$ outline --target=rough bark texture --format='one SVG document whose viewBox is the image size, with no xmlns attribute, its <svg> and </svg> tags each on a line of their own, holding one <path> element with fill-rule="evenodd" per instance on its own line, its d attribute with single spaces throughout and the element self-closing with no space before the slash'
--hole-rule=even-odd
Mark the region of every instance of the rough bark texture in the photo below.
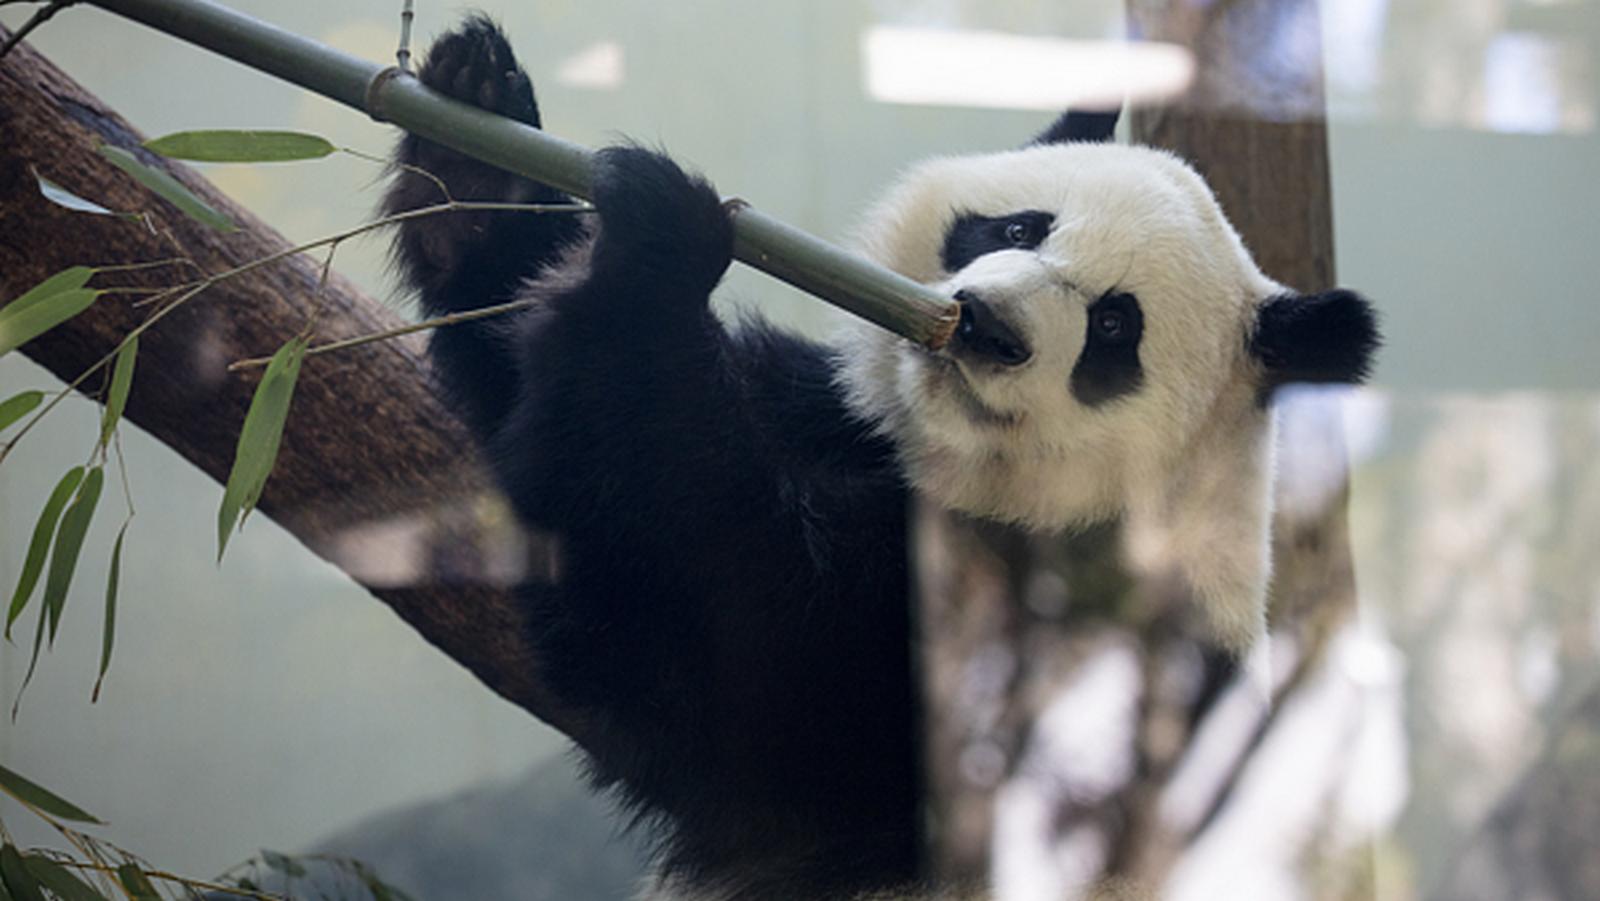
<svg viewBox="0 0 1600 901">
<path fill-rule="evenodd" d="M 1101 852 L 1059 854 L 1101 860 L 1088 869 L 1059 875 L 1062 884 L 1115 896 L 1160 886 L 1175 862 L 1226 801 L 1250 752 L 1218 764 L 1210 812 L 1182 831 L 1162 822 L 1158 798 L 1197 729 L 1217 686 L 1174 690 L 1203 654 L 1182 614 L 1183 599 L 1174 586 L 1137 584 L 1117 569 L 1116 527 L 1078 536 L 1030 536 L 923 509 L 917 539 L 928 722 L 934 856 L 941 875 L 965 882 L 983 881 L 995 873 L 996 807 L 1007 790 L 1043 790 L 1048 812 L 1027 842 L 1061 848 L 1087 834 L 1103 844 Z M 1235 0 L 1206 4 L 1129 1 L 1131 28 L 1140 37 L 1175 42 L 1195 52 L 1198 75 L 1190 92 L 1167 107 L 1132 112 L 1132 141 L 1174 150 L 1203 173 L 1264 271 L 1299 290 L 1323 289 L 1334 282 L 1330 193 L 1316 0 Z M 1275 697 L 1281 702 L 1321 660 L 1325 640 L 1353 609 L 1354 583 L 1347 532 L 1343 443 L 1336 412 L 1321 411 L 1280 423 L 1279 515 L 1274 525 L 1274 579 L 1269 617 L 1274 634 L 1293 636 L 1298 653 Z M 1137 675 L 1119 712 L 1076 723 L 1079 730 L 1110 729 L 1120 715 L 1135 722 L 1130 783 L 1111 798 L 1085 803 L 1029 749 L 1042 713 L 1089 674 L 1131 653 Z M 1276 707 L 1260 722 L 1252 748 L 1272 725 Z"/>
<path fill-rule="evenodd" d="M 504 535 L 485 525 L 484 500 L 492 494 L 465 430 L 434 396 L 421 341 L 401 339 L 310 359 L 303 368 L 277 465 L 258 506 L 317 554 L 343 568 L 429 640 L 499 693 L 570 735 L 580 730 L 541 688 L 521 613 L 502 584 L 487 584 L 483 572 L 505 571 Z M 99 276 L 95 285 L 169 285 L 271 255 L 289 246 L 285 239 L 184 167 L 139 149 L 142 135 L 24 43 L 0 62 L 0 297 L 13 297 L 70 264 L 113 265 L 186 257 L 198 266 Z M 318 341 L 371 333 L 403 322 L 335 274 L 319 292 L 320 265 L 297 256 L 220 284 L 145 334 L 126 416 L 208 474 L 225 481 L 245 411 L 260 373 L 229 374 L 229 362 L 270 353 L 304 327 L 316 308 Z M 25 346 L 22 352 L 67 381 L 102 357 L 149 312 L 122 295 L 104 297 L 87 312 Z M 97 154 L 102 143 L 121 147 L 171 174 L 241 227 L 227 235 L 198 224 L 147 191 Z M 42 198 L 35 173 L 115 210 L 150 212 L 156 231 L 123 219 L 68 211 Z"/>
</svg>

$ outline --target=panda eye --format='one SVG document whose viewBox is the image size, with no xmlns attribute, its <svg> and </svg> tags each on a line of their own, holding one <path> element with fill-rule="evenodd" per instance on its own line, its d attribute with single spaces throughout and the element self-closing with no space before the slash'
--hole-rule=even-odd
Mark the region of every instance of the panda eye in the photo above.
<svg viewBox="0 0 1600 901">
<path fill-rule="evenodd" d="M 956 273 L 986 254 L 1010 250 L 1030 250 L 1039 247 L 1050 231 L 1054 218 L 1052 214 L 1037 210 L 1024 210 L 997 217 L 990 217 L 972 213 L 959 213 L 946 232 L 939 260 L 947 272 Z"/>
<path fill-rule="evenodd" d="M 1129 336 L 1129 330 L 1126 316 L 1122 311 L 1115 309 L 1109 309 L 1096 312 L 1093 321 L 1093 325 L 1096 332 L 1100 337 L 1109 342 L 1120 342 Z"/>
</svg>

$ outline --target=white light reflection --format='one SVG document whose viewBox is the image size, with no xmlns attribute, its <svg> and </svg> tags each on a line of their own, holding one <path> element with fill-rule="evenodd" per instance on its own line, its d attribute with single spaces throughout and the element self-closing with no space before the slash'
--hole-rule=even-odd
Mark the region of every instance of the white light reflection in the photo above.
<svg viewBox="0 0 1600 901">
<path fill-rule="evenodd" d="M 1160 897 L 1174 901 L 1206 901 L 1218 898 L 1270 901 L 1315 896 L 1304 888 L 1303 869 L 1309 850 L 1324 849 L 1335 859 L 1391 827 L 1410 789 L 1405 767 L 1407 747 L 1401 715 L 1401 692 L 1404 673 L 1398 653 L 1380 633 L 1351 624 L 1346 626 L 1329 647 L 1329 665 L 1316 669 L 1296 694 L 1289 698 L 1243 769 L 1230 799 L 1174 868 Z M 1327 830 L 1326 814 L 1334 813 L 1333 832 Z"/>
<path fill-rule="evenodd" d="M 562 61 L 557 67 L 555 75 L 557 82 L 568 87 L 597 90 L 616 90 L 624 84 L 626 75 L 625 54 L 621 45 L 613 41 L 601 41 L 588 46 Z"/>
<path fill-rule="evenodd" d="M 1433 128 L 1454 128 L 1524 134 L 1585 133 L 1597 126 L 1592 33 L 1600 16 L 1593 5 L 1560 0 L 1454 0 L 1450 2 L 1402 3 L 1391 0 L 1342 0 L 1322 5 L 1330 107 L 1335 113 L 1362 120 L 1385 114 Z"/>
<path fill-rule="evenodd" d="M 995 795 L 995 823 L 992 842 L 994 898 L 1012 901 L 1076 898 L 1080 889 L 1093 883 L 1108 859 L 1109 839 L 1089 814 L 1128 783 L 1134 772 L 1138 726 L 1138 702 L 1144 686 L 1139 657 L 1133 647 L 1118 643 L 1097 650 L 1039 716 L 1016 774 Z M 1063 818 L 1085 817 L 1080 823 L 1059 825 Z"/>
<path fill-rule="evenodd" d="M 1591 130 L 1595 125 L 1592 105 L 1575 102 L 1563 81 L 1570 67 L 1566 59 L 1573 51 L 1570 42 L 1534 34 L 1509 32 L 1495 36 L 1486 49 L 1484 59 L 1484 126 L 1493 131 L 1516 133 L 1549 133 Z"/>
<path fill-rule="evenodd" d="M 1096 41 L 1026 36 L 987 31 L 875 26 L 863 33 L 862 46 L 865 86 L 870 99 L 888 103 L 1038 110 L 1117 107 L 1125 102 L 1149 102 L 1169 98 L 1186 90 L 1194 76 L 1193 54 L 1180 46 L 1153 42 Z"/>
</svg>

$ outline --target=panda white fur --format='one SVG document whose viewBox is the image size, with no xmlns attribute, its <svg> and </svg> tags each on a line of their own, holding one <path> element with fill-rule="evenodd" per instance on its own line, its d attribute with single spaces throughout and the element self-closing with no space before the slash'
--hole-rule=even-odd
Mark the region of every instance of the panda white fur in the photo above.
<svg viewBox="0 0 1600 901">
<path fill-rule="evenodd" d="M 954 296 L 974 298 L 1032 354 L 1023 365 L 998 364 L 957 344 L 952 353 L 934 355 L 863 322 L 843 342 L 840 374 L 852 408 L 893 439 L 915 488 L 948 508 L 1051 530 L 1123 516 L 1141 570 L 1175 566 L 1195 593 L 1216 641 L 1241 650 L 1262 631 L 1269 563 L 1271 417 L 1262 393 L 1285 380 L 1360 379 L 1375 338 L 1371 310 L 1348 291 L 1305 299 L 1267 278 L 1255 264 L 1202 179 L 1181 159 L 1156 149 L 1069 140 L 984 156 L 936 159 L 907 173 L 869 216 L 859 241 L 875 261 Z M 962 232 L 1020 227 L 1027 233 L 1013 250 L 1001 232 L 982 256 L 953 250 Z M 1263 358 L 1262 344 L 1289 339 L 1306 345 L 1298 359 Z M 1303 316 L 1294 334 L 1262 335 L 1292 307 Z M 1126 330 L 1120 338 L 1108 337 L 1107 326 Z"/>
<path fill-rule="evenodd" d="M 431 347 L 444 389 L 466 416 L 520 521 L 560 544 L 558 575 L 523 585 L 544 680 L 581 720 L 575 733 L 595 776 L 658 837 L 659 894 L 761 899 L 847 897 L 913 884 L 922 872 L 920 719 L 912 650 L 905 516 L 913 493 L 960 512 L 1054 530 L 1121 517 L 1138 564 L 1181 575 L 1220 645 L 1239 650 L 1261 632 L 1267 576 L 1272 389 L 1288 381 L 1359 381 L 1378 342 L 1371 306 L 1349 291 L 1300 297 L 1260 273 L 1199 176 L 1166 152 L 1078 140 L 1109 137 L 1110 117 L 1065 116 L 1023 150 L 930 161 L 910 171 L 867 216 L 859 244 L 870 258 L 963 301 L 963 326 L 948 351 L 932 353 L 863 322 L 822 346 L 753 321 L 729 330 L 710 311 L 707 298 L 731 260 L 732 229 L 715 191 L 659 154 L 624 146 L 597 155 L 593 218 L 502 213 L 415 219 L 400 228 L 395 258 L 430 315 L 533 296 L 542 303 L 519 317 L 453 326 L 436 332 Z M 532 89 L 497 28 L 477 17 L 435 42 L 419 77 L 443 93 L 539 126 Z M 394 212 L 438 201 L 438 185 L 405 167 L 429 170 L 460 200 L 563 201 L 562 194 L 407 135 L 385 207 Z"/>
</svg>

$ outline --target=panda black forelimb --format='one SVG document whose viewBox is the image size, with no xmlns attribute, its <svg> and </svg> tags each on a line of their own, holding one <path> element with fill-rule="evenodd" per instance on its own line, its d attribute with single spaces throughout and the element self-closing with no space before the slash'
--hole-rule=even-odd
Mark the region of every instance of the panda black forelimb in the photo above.
<svg viewBox="0 0 1600 901">
<path fill-rule="evenodd" d="M 660 827 L 662 873 L 740 875 L 757 897 L 778 898 L 909 879 L 918 856 L 917 706 L 910 662 L 905 481 L 890 442 L 846 410 L 831 351 L 753 319 L 732 330 L 713 315 L 708 297 L 731 261 L 732 226 L 714 189 L 660 153 L 624 145 L 596 154 L 591 218 L 512 213 L 437 216 L 403 223 L 396 244 L 398 266 L 430 315 L 472 309 L 518 297 L 537 300 L 529 311 L 437 330 L 430 349 L 443 386 L 465 413 L 502 491 L 524 525 L 553 534 L 560 549 L 559 578 L 521 586 L 544 681 L 586 720 L 591 771 L 644 823 Z M 435 43 L 419 73 L 425 85 L 537 126 L 533 92 L 497 27 L 474 17 Z M 408 135 L 395 158 L 441 178 L 455 199 L 563 201 L 561 193 Z M 384 204 L 393 213 L 439 201 L 437 185 L 402 167 Z M 831 862 L 827 868 L 804 864 L 813 854 Z"/>
<path fill-rule="evenodd" d="M 440 316 L 511 300 L 522 282 L 553 262 L 583 234 L 584 224 L 572 215 L 500 211 L 447 213 L 404 222 L 398 230 L 391 257 L 402 278 L 415 291 L 424 314 Z M 424 84 L 449 96 L 538 127 L 541 120 L 531 85 L 500 29 L 484 16 L 474 16 L 433 44 L 417 75 Z M 394 175 L 381 207 L 387 216 L 430 206 L 445 200 L 565 204 L 573 201 L 564 193 L 500 169 L 413 134 L 403 135 L 394 153 Z M 509 327 L 503 317 L 436 329 L 430 341 L 445 392 L 481 439 L 489 436 L 508 412 L 517 360 L 508 343 Z"/>
</svg>

